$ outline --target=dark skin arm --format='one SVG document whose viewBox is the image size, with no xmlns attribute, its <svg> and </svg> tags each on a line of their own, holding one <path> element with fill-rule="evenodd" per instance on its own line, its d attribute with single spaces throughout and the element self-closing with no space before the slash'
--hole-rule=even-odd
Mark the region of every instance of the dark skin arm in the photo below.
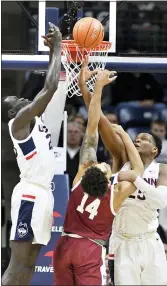
<svg viewBox="0 0 167 286">
<path fill-rule="evenodd" d="M 12 125 L 12 130 L 13 134 L 16 139 L 21 140 L 27 137 L 27 133 L 29 135 L 30 125 L 33 119 L 37 116 L 41 116 L 42 114 L 45 110 L 48 104 L 52 98 L 54 94 L 57 89 L 59 80 L 61 65 L 61 43 L 62 37 L 60 32 L 58 28 L 52 24 L 51 26 L 52 30 L 50 34 L 50 43 L 52 47 L 53 51 L 52 57 L 48 69 L 45 82 L 44 87 L 30 104 L 21 109 L 17 114 Z"/>
<path fill-rule="evenodd" d="M 51 23 L 49 21 L 49 27 L 50 25 L 49 32 L 49 33 L 44 36 L 40 36 L 44 39 L 44 45 L 49 47 L 50 48 L 49 59 L 49 66 L 52 60 L 52 58 L 54 51 L 54 49 L 52 43 L 52 37 L 54 30 L 54 28 L 53 28 Z"/>
<path fill-rule="evenodd" d="M 127 155 L 124 144 L 123 143 L 120 137 L 117 135 L 110 122 L 106 117 L 101 110 L 99 125 L 98 126 L 100 134 L 104 144 L 108 151 L 112 154 L 113 158 L 113 165 L 112 169 L 113 173 L 115 173 L 120 170 L 120 169 L 128 160 Z M 93 71 L 93 72 L 88 70 L 88 56 L 85 56 L 84 60 L 83 61 L 79 78 L 79 86 L 84 99 L 85 104 L 88 110 L 92 94 L 87 87 L 86 82 L 90 76 L 91 77 L 97 71 Z M 113 72 L 113 75 L 117 73 Z"/>
</svg>

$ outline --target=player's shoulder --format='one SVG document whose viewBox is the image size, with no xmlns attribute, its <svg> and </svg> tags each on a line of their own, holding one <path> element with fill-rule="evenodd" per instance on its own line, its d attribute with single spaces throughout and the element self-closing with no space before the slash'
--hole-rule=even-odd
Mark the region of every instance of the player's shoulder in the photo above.
<svg viewBox="0 0 167 286">
<path fill-rule="evenodd" d="M 159 163 L 155 160 L 153 160 L 147 167 L 146 169 L 145 167 L 145 171 L 146 173 L 150 172 L 154 172 L 158 174 L 159 174 L 160 170 L 160 163 Z"/>
<path fill-rule="evenodd" d="M 83 179 L 81 179 L 77 181 L 73 186 L 71 190 L 72 193 L 73 191 L 79 189 L 81 184 L 81 180 Z"/>
<path fill-rule="evenodd" d="M 165 174 L 167 175 L 167 164 L 162 163 L 161 162 L 159 166 L 160 174 L 160 175 Z"/>
<path fill-rule="evenodd" d="M 167 164 L 160 164 L 159 171 L 159 178 L 157 183 L 157 187 L 158 186 L 162 185 L 167 186 Z"/>
<path fill-rule="evenodd" d="M 43 128 L 47 129 L 47 128 L 44 121 L 43 121 L 41 117 L 36 116 L 33 120 L 33 124 L 35 128 L 34 130 L 37 131 L 43 131 L 44 129 Z"/>
<path fill-rule="evenodd" d="M 44 126 L 45 122 L 44 120 L 43 117 L 36 116 L 34 119 L 37 124 L 43 124 Z"/>
</svg>

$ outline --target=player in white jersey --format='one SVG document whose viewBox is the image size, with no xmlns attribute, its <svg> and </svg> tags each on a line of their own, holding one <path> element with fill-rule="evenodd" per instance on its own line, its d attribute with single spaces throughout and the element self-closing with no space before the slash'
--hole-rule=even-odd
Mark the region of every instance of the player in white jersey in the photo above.
<svg viewBox="0 0 167 286">
<path fill-rule="evenodd" d="M 114 226 L 114 233 L 111 238 L 110 243 L 110 263 L 115 257 L 114 276 L 111 272 L 112 279 L 115 275 L 115 283 L 119 285 L 160 285 L 167 284 L 167 267 L 165 259 L 165 252 L 161 241 L 156 231 L 158 226 L 157 213 L 157 209 L 165 206 L 166 202 L 161 192 L 165 192 L 167 184 L 167 165 L 163 164 L 158 164 L 154 162 L 154 158 L 158 156 L 161 151 L 162 145 L 161 140 L 155 135 L 147 133 L 141 133 L 136 138 L 134 143 L 140 155 L 145 167 L 144 177 L 147 181 L 147 186 L 152 185 L 151 191 L 143 193 L 141 187 L 135 187 L 139 189 L 134 195 L 127 199 L 121 207 L 115 219 Z M 99 130 L 103 141 L 108 150 L 113 154 L 113 163 L 112 172 L 116 173 L 124 166 L 123 170 L 129 170 L 130 166 L 127 164 L 128 160 L 124 144 L 122 140 L 118 135 L 114 127 L 101 111 L 101 116 L 99 124 Z M 86 106 L 89 107 L 91 95 L 86 85 L 85 76 L 90 73 L 87 69 L 88 57 L 82 67 L 79 81 L 79 85 L 83 95 Z M 156 198 L 159 193 L 160 197 Z"/>
<path fill-rule="evenodd" d="M 29 285 L 31 279 L 34 272 L 36 260 L 42 246 L 48 244 L 51 236 L 51 232 L 54 201 L 51 188 L 51 182 L 55 173 L 55 168 L 56 162 L 52 145 L 51 144 L 51 135 L 46 127 L 39 118 L 42 114 L 53 96 L 58 87 L 59 77 L 61 66 L 61 45 L 62 37 L 58 28 L 50 23 L 49 34 L 44 37 L 46 42 L 48 42 L 50 47 L 50 60 L 45 82 L 44 87 L 32 102 L 22 98 L 20 99 L 14 96 L 4 98 L 2 104 L 2 120 L 9 121 L 9 131 L 14 147 L 20 172 L 20 181 L 15 187 L 12 195 L 11 208 L 11 217 L 12 221 L 11 236 L 11 257 L 9 265 L 2 278 L 2 285 Z"/>
<path fill-rule="evenodd" d="M 128 181 L 133 182 L 137 189 L 135 193 L 125 200 L 114 219 L 112 233 L 109 245 L 109 262 L 111 273 L 114 268 L 114 281 L 116 285 L 167 285 L 167 263 L 165 255 L 165 251 L 161 240 L 157 232 L 158 224 L 158 214 L 157 209 L 164 208 L 167 204 L 167 186 L 165 177 L 161 177 L 159 181 L 159 172 L 160 164 L 152 160 L 150 164 L 145 169 L 142 178 L 136 176 L 131 170 L 129 162 L 124 165 L 119 174 L 118 179 L 120 181 Z M 140 149 L 142 144 L 139 140 L 142 136 L 151 142 L 151 137 L 153 138 L 157 148 L 156 154 L 160 153 L 161 147 L 160 139 L 156 136 L 148 134 L 144 134 L 138 136 L 135 142 L 136 147 Z M 113 278 L 113 273 L 110 274 Z"/>
</svg>

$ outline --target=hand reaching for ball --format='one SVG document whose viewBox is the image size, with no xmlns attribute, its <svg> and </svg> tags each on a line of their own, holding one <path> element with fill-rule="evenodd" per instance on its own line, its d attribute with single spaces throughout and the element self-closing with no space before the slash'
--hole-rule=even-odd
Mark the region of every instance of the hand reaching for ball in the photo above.
<svg viewBox="0 0 167 286">
<path fill-rule="evenodd" d="M 44 39 L 44 45 L 49 47 L 50 49 L 54 47 L 54 45 L 60 43 L 62 40 L 62 35 L 58 27 L 53 24 L 49 22 L 49 33 L 44 36 L 40 36 Z"/>
<path fill-rule="evenodd" d="M 117 77 L 116 74 L 118 74 L 114 71 L 103 70 L 99 70 L 97 76 L 96 80 L 96 84 L 100 84 L 103 88 L 106 85 L 115 81 Z"/>
<path fill-rule="evenodd" d="M 97 73 L 97 70 L 92 70 L 94 71 L 89 70 L 88 66 L 89 60 L 89 58 L 87 54 L 83 59 L 82 62 L 81 70 L 79 75 L 79 79 L 78 83 L 80 87 L 81 86 L 85 84 L 89 79 L 90 77 L 91 79 L 91 76 Z"/>
<path fill-rule="evenodd" d="M 116 71 L 100 70 L 94 69 L 96 70 L 90 71 L 88 67 L 89 59 L 88 55 L 87 55 L 83 57 L 81 69 L 79 76 L 79 82 L 78 80 L 79 86 L 80 86 L 84 85 L 93 75 L 97 74 L 97 81 L 101 83 L 104 86 L 115 81 L 117 77 L 116 75 L 117 73 Z"/>
</svg>

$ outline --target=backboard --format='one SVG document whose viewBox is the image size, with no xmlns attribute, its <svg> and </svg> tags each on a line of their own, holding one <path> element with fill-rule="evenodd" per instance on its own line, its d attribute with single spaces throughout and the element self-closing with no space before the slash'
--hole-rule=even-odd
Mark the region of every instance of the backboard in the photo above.
<svg viewBox="0 0 167 286">
<path fill-rule="evenodd" d="M 86 1 L 84 1 L 82 9 L 78 9 L 78 15 L 77 13 L 78 18 L 87 17 L 94 17 L 98 19 L 102 24 L 104 19 L 105 21 L 104 25 L 105 33 L 105 39 L 111 42 L 112 42 L 112 46 L 110 50 L 110 52 L 116 52 L 116 1 L 108 2 L 110 1 L 99 1 L 97 2 L 97 6 L 95 10 L 92 10 L 92 8 L 90 8 L 90 2 Z M 67 4 L 63 5 L 63 1 L 61 2 L 57 1 L 53 2 L 43 1 L 39 1 L 39 9 L 38 11 L 39 15 L 38 22 L 39 26 L 38 35 L 38 51 L 48 51 L 48 48 L 44 46 L 43 41 L 43 40 L 40 35 L 44 35 L 47 28 L 48 22 L 46 21 L 50 21 L 57 25 L 58 26 L 63 16 L 61 11 L 64 11 L 64 15 L 68 10 Z M 103 5 L 105 9 L 102 11 L 100 11 L 100 5 Z M 92 6 L 94 6 L 93 3 L 92 1 Z M 99 9 L 97 9 L 98 7 L 99 5 Z"/>
</svg>

